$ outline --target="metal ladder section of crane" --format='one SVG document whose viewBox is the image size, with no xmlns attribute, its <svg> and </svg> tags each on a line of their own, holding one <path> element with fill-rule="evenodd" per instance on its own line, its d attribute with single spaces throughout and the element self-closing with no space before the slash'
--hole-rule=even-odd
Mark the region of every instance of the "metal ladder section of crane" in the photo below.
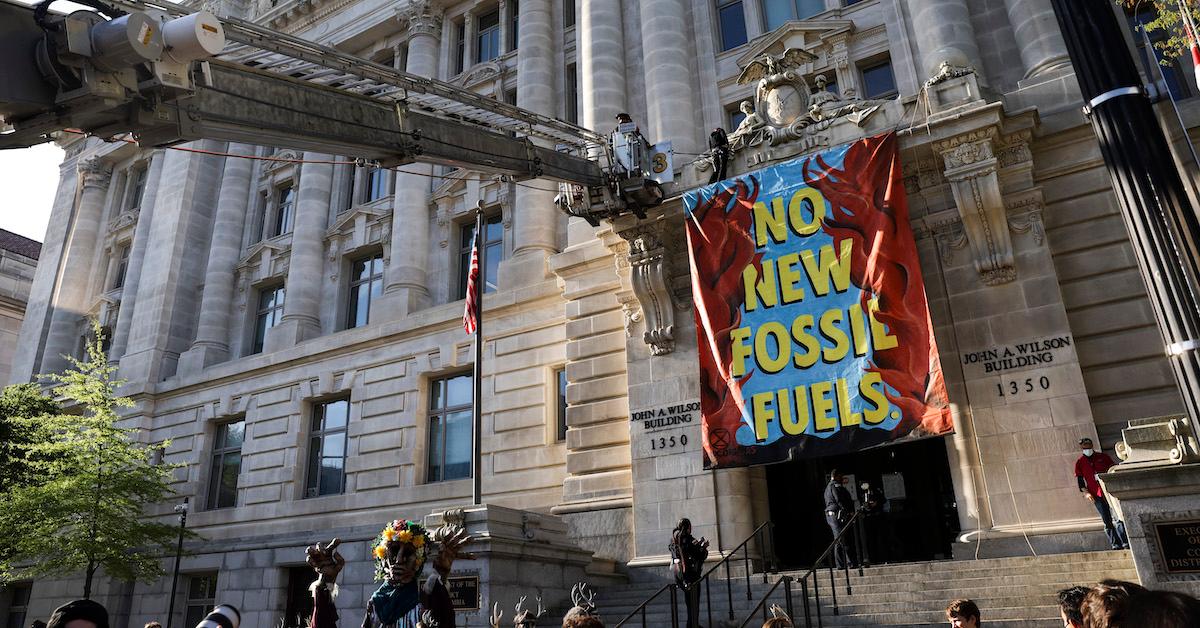
<svg viewBox="0 0 1200 628">
<path fill-rule="evenodd" d="M 75 128 L 104 138 L 130 133 L 142 146 L 165 146 L 191 140 L 211 139 L 347 155 L 388 168 L 421 161 L 501 175 L 513 181 L 546 179 L 559 182 L 558 207 L 593 224 L 631 210 L 636 214 L 662 202 L 662 189 L 641 167 L 623 168 L 613 156 L 609 137 L 575 124 L 520 108 L 443 81 L 417 76 L 239 18 L 213 15 L 167 2 L 136 0 L 86 0 L 98 10 L 36 17 L 33 8 L 7 0 L 0 0 L 0 52 L 8 62 L 0 72 L 0 148 L 24 147 L 50 140 L 52 132 Z M 197 34 L 213 39 L 219 29 L 220 42 L 187 57 Z M 155 29 L 177 41 L 154 44 Z"/>
</svg>

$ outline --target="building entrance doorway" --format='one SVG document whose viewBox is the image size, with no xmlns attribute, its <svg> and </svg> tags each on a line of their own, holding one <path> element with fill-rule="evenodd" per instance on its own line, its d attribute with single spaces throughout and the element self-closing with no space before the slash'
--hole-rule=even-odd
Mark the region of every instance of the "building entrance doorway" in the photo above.
<svg viewBox="0 0 1200 628">
<path fill-rule="evenodd" d="M 837 469 L 848 477 L 847 488 L 860 504 L 864 502 L 862 484 L 881 488 L 886 498 L 884 512 L 866 519 L 870 563 L 950 559 L 951 545 L 960 529 L 945 444 L 941 437 L 824 458 L 799 460 L 768 466 L 766 470 L 771 519 L 775 522 L 775 549 L 784 568 L 810 567 L 833 538 L 824 518 L 823 495 L 830 470 Z"/>
</svg>

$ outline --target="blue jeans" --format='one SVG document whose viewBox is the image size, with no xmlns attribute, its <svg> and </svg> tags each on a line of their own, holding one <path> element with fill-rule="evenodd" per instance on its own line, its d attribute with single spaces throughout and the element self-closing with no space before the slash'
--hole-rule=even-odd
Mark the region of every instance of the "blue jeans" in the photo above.
<svg viewBox="0 0 1200 628">
<path fill-rule="evenodd" d="M 1119 521 L 1114 521 L 1110 507 L 1105 497 L 1095 497 L 1093 503 L 1097 510 L 1101 518 L 1104 525 L 1105 532 L 1109 540 L 1111 548 L 1116 549 L 1128 546 L 1128 541 L 1123 523 Z"/>
</svg>

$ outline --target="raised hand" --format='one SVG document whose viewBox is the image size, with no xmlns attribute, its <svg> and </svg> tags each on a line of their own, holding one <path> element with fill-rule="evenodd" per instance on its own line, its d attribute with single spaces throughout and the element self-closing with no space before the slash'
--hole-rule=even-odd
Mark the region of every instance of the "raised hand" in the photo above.
<svg viewBox="0 0 1200 628">
<path fill-rule="evenodd" d="M 433 540 L 439 544 L 439 549 L 433 560 L 434 569 L 444 578 L 448 577 L 454 561 L 459 558 L 466 560 L 473 560 L 477 557 L 472 553 L 463 551 L 463 548 L 473 542 L 475 538 L 468 534 L 465 528 L 457 525 L 447 526 L 443 525 L 433 533 Z"/>
<path fill-rule="evenodd" d="M 338 575 L 345 565 L 345 560 L 336 549 L 340 542 L 340 538 L 335 538 L 323 547 L 320 541 L 306 549 L 306 562 L 318 573 L 318 582 L 330 585 L 334 584 Z"/>
</svg>

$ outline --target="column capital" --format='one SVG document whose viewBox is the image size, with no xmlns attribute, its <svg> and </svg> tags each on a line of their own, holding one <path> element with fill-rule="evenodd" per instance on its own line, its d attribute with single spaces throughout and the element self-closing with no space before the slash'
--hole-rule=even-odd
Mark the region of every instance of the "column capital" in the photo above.
<svg viewBox="0 0 1200 628">
<path fill-rule="evenodd" d="M 410 36 L 424 35 L 436 38 L 440 38 L 444 13 L 439 3 L 434 0 L 415 0 L 407 6 L 396 11 L 397 20 L 407 23 Z"/>
<path fill-rule="evenodd" d="M 79 162 L 77 167 L 81 180 L 82 186 L 103 187 L 107 186 L 111 178 L 112 170 L 111 166 L 105 163 L 99 158 L 92 158 Z"/>
</svg>

